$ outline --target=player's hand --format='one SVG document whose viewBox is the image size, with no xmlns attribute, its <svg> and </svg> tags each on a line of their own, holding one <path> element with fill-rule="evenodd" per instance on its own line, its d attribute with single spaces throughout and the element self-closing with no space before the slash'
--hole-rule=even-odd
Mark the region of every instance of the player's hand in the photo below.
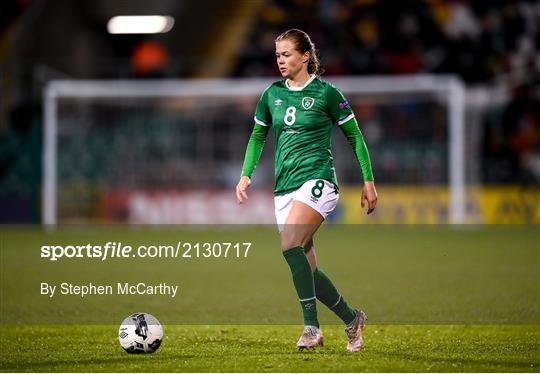
<svg viewBox="0 0 540 374">
<path fill-rule="evenodd" d="M 375 208 L 377 203 L 378 197 L 374 183 L 375 182 L 365 182 L 364 186 L 362 190 L 361 201 L 361 205 L 363 209 L 367 203 L 368 208 L 367 213 L 368 214 L 372 213 L 373 212 Z"/>
<path fill-rule="evenodd" d="M 236 187 L 236 195 L 238 203 L 241 204 L 247 200 L 248 200 L 247 191 L 248 188 L 251 183 L 251 182 L 250 178 L 246 176 L 242 176 Z"/>
</svg>

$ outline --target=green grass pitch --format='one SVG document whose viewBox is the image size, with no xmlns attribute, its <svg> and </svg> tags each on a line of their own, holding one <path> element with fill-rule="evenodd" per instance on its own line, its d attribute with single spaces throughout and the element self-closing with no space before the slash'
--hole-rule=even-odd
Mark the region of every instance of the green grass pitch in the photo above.
<svg viewBox="0 0 540 374">
<path fill-rule="evenodd" d="M 329 274 L 351 303 L 365 309 L 369 317 L 364 351 L 352 354 L 345 351 L 346 338 L 338 319 L 320 304 L 320 318 L 325 336 L 325 346 L 314 351 L 297 352 L 295 343 L 301 331 L 299 310 L 286 265 L 281 257 L 275 228 L 214 229 L 210 228 L 71 228 L 52 233 L 29 227 L 3 227 L 0 233 L 0 319 L 0 340 L 3 344 L 0 356 L 0 371 L 7 372 L 356 372 L 364 371 L 407 372 L 538 372 L 540 368 L 540 235 L 538 227 L 513 226 L 453 228 L 449 227 L 337 226 L 322 229 L 315 239 L 320 267 Z M 174 243 L 178 241 L 254 241 L 248 258 L 143 259 L 135 258 L 109 261 L 69 260 L 52 262 L 39 258 L 40 245 L 55 243 L 105 243 L 108 239 L 130 243 Z M 50 299 L 38 294 L 39 282 L 113 282 L 120 281 L 179 282 L 181 295 L 174 300 L 160 296 L 94 296 L 83 299 L 67 296 Z M 124 317 L 139 310 L 154 314 L 164 324 L 165 336 L 161 349 L 150 355 L 129 355 L 122 350 L 117 341 L 118 326 Z"/>
<path fill-rule="evenodd" d="M 236 372 L 356 372 L 360 371 L 407 372 L 538 372 L 540 365 L 540 329 L 536 326 L 370 326 L 366 330 L 367 345 L 363 351 L 352 354 L 345 351 L 345 336 L 341 327 L 328 325 L 325 329 L 325 346 L 314 351 L 297 352 L 293 346 L 300 332 L 299 326 L 176 326 L 165 326 L 166 338 L 158 351 L 150 355 L 130 355 L 124 352 L 116 341 L 117 326 L 38 326 L 10 327 L 2 332 L 4 346 L 0 362 L 2 371 L 63 372 Z"/>
</svg>

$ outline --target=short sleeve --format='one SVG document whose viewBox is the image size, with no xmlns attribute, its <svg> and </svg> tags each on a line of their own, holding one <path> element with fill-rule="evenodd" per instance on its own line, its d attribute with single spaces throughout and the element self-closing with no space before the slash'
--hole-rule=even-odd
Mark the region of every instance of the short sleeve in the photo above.
<svg viewBox="0 0 540 374">
<path fill-rule="evenodd" d="M 265 89 L 265 90 L 261 96 L 257 105 L 255 113 L 254 120 L 257 124 L 264 126 L 271 126 L 272 122 L 271 114 L 269 110 L 268 103 L 269 87 Z"/>
<path fill-rule="evenodd" d="M 337 88 L 330 84 L 328 84 L 327 89 L 327 105 L 329 113 L 335 124 L 341 125 L 345 123 L 354 118 L 354 114 L 347 99 L 344 96 Z"/>
</svg>

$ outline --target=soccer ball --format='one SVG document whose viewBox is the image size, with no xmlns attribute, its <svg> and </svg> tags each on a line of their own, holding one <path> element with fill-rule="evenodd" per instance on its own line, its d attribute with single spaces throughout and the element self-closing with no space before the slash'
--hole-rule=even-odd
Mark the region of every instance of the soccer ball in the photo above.
<svg viewBox="0 0 540 374">
<path fill-rule="evenodd" d="M 147 313 L 135 313 L 124 319 L 119 329 L 119 343 L 126 352 L 131 353 L 151 353 L 157 350 L 161 344 L 163 336 L 163 328 L 159 321 L 153 316 Z"/>
</svg>

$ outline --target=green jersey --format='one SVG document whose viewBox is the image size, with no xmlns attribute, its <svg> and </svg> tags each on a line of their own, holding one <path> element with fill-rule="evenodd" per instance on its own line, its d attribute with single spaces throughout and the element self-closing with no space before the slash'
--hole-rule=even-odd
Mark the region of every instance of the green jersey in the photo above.
<svg viewBox="0 0 540 374">
<path fill-rule="evenodd" d="M 339 90 L 329 83 L 314 76 L 302 87 L 290 87 L 285 80 L 275 82 L 265 90 L 257 105 L 255 116 L 255 122 L 259 125 L 273 128 L 276 140 L 275 161 L 275 194 L 280 195 L 299 189 L 306 181 L 313 179 L 323 179 L 331 182 L 337 187 L 337 183 L 331 150 L 331 134 L 334 124 L 342 125 L 349 121 L 354 119 L 354 115 L 347 101 Z"/>
</svg>

